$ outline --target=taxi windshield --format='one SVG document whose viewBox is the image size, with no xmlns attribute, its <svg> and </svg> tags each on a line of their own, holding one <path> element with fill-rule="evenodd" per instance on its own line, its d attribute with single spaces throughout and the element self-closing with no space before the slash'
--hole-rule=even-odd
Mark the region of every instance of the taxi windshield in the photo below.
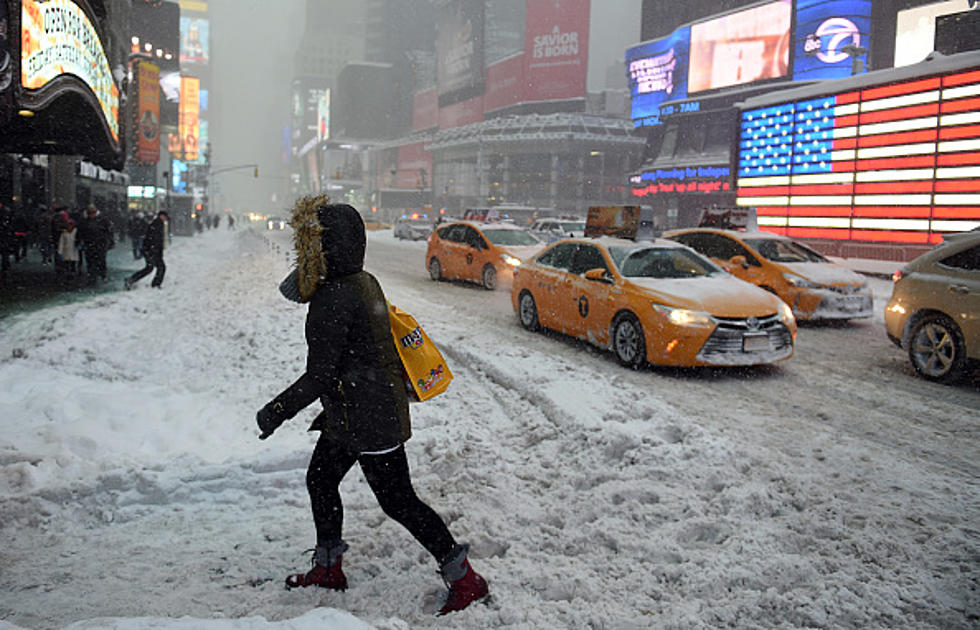
<svg viewBox="0 0 980 630">
<path fill-rule="evenodd" d="M 743 241 L 750 247 L 754 249 L 764 258 L 773 262 L 789 263 L 802 262 L 829 262 L 826 258 L 817 252 L 799 243 L 787 240 L 766 238 L 747 238 Z"/>
<path fill-rule="evenodd" d="M 559 222 L 560 229 L 564 232 L 580 232 L 584 231 L 585 222 L 579 221 L 569 221 L 565 222 Z"/>
<path fill-rule="evenodd" d="M 542 244 L 539 240 L 528 232 L 518 229 L 483 229 L 484 236 L 492 243 L 499 246 L 532 246 Z"/>
<path fill-rule="evenodd" d="M 687 278 L 707 276 L 724 272 L 712 263 L 693 252 L 682 248 L 664 247 L 652 247 L 639 249 L 622 247 L 610 247 L 609 252 L 620 273 L 625 277 L 665 278 Z"/>
</svg>

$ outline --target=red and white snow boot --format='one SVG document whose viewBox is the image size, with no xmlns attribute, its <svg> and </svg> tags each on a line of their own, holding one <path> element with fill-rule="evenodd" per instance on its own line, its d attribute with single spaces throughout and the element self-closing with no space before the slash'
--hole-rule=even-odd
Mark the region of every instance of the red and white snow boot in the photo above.
<svg viewBox="0 0 980 630">
<path fill-rule="evenodd" d="M 348 587 L 347 579 L 342 569 L 342 554 L 348 547 L 344 542 L 328 546 L 318 546 L 314 551 L 312 562 L 312 568 L 309 572 L 289 575 L 285 581 L 287 589 L 302 587 L 316 586 L 339 591 L 346 591 Z"/>
<path fill-rule="evenodd" d="M 441 616 L 452 612 L 463 610 L 472 603 L 488 597 L 488 585 L 485 579 L 473 570 L 467 559 L 469 545 L 462 545 L 456 547 L 448 559 L 443 563 L 440 572 L 449 589 L 448 595 L 445 603 L 437 614 Z"/>
</svg>

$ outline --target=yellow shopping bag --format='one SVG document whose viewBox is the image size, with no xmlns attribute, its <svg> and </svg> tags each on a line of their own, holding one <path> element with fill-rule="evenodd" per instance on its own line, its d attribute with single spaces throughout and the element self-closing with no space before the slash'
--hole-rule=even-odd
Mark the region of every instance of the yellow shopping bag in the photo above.
<svg viewBox="0 0 980 630">
<path fill-rule="evenodd" d="M 453 377 L 448 365 L 438 349 L 412 315 L 400 309 L 389 302 L 389 316 L 392 336 L 402 361 L 409 397 L 415 401 L 426 401 L 446 391 Z"/>
</svg>

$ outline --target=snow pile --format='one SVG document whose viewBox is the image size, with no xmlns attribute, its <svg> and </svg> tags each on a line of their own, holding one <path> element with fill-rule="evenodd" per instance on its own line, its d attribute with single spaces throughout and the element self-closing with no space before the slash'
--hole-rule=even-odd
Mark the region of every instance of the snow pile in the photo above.
<svg viewBox="0 0 980 630">
<path fill-rule="evenodd" d="M 304 307 L 282 300 L 275 288 L 287 269 L 286 256 L 269 237 L 244 230 L 211 232 L 179 242 L 167 253 L 168 273 L 163 291 L 139 288 L 4 320 L 0 339 L 0 618 L 21 628 L 361 629 L 456 628 L 970 627 L 977 623 L 977 469 L 968 456 L 942 467 L 858 436 L 820 427 L 820 418 L 798 425 L 783 421 L 793 410 L 768 408 L 751 396 L 703 401 L 703 414 L 684 410 L 674 393 L 713 385 L 621 369 L 598 350 L 523 331 L 514 321 L 506 292 L 480 292 L 427 281 L 420 257 L 426 243 L 395 243 L 389 233 L 371 233 L 367 261 L 394 302 L 414 314 L 447 355 L 457 379 L 445 396 L 413 407 L 414 438 L 406 446 L 417 490 L 446 520 L 458 539 L 472 544 L 475 567 L 490 580 L 493 600 L 446 619 L 434 617 L 445 591 L 426 552 L 379 509 L 358 469 L 344 481 L 347 593 L 282 589 L 285 574 L 306 568 L 314 539 L 303 477 L 315 436 L 306 433 L 313 406 L 262 443 L 255 438 L 254 411 L 296 378 L 305 362 Z M 415 275 L 400 275 L 371 257 L 382 244 L 418 259 Z M 758 387 L 779 387 L 776 377 L 763 369 Z M 472 295 L 477 305 L 451 302 L 458 295 Z M 839 411 L 828 391 L 828 413 Z M 976 444 L 975 429 L 963 442 Z"/>
</svg>

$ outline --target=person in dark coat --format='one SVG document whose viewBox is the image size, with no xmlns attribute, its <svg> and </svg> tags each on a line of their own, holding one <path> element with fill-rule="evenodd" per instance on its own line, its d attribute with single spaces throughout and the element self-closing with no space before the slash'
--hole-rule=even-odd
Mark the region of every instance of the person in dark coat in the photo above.
<svg viewBox="0 0 980 630">
<path fill-rule="evenodd" d="M 136 282 L 156 269 L 156 273 L 151 283 L 152 287 L 161 288 L 166 269 L 163 257 L 166 233 L 166 225 L 169 219 L 167 211 L 160 211 L 155 219 L 149 223 L 143 236 L 142 247 L 142 252 L 145 262 L 144 268 L 132 274 L 124 280 L 125 290 L 130 290 Z"/>
<path fill-rule="evenodd" d="M 349 548 L 342 538 L 343 507 L 339 491 L 340 482 L 355 463 L 359 464 L 383 511 L 406 528 L 437 561 L 450 593 L 439 614 L 460 610 L 489 593 L 486 581 L 472 569 L 467 558 L 469 546 L 458 544 L 441 518 L 417 496 L 412 486 L 404 444 L 411 436 L 408 400 L 402 376 L 402 367 L 390 330 L 387 301 L 377 279 L 363 268 L 366 241 L 364 224 L 357 210 L 346 204 L 331 205 L 325 196 L 302 198 L 295 206 L 291 221 L 297 246 L 297 267 L 279 288 L 288 299 L 309 304 L 305 330 L 308 351 L 306 370 L 298 380 L 257 412 L 256 420 L 264 440 L 282 424 L 318 399 L 324 407 L 309 428 L 320 432 L 306 475 L 316 533 L 316 544 L 311 571 L 286 577 L 287 588 L 316 586 L 345 591 L 348 583 L 341 567 L 342 554 Z"/>
<path fill-rule="evenodd" d="M 89 205 L 86 210 L 84 219 L 79 222 L 78 229 L 78 237 L 82 244 L 87 269 L 89 285 L 95 285 L 99 279 L 107 280 L 107 268 L 106 259 L 107 251 L 114 246 L 113 230 L 110 223 L 94 205 Z"/>
<path fill-rule="evenodd" d="M 149 223 L 144 219 L 142 214 L 138 212 L 134 212 L 128 222 L 127 229 L 127 234 L 131 241 L 134 260 L 138 259 L 142 257 L 142 247 L 143 237 Z"/>
<path fill-rule="evenodd" d="M 13 252 L 15 244 L 14 227 L 14 214 L 11 208 L 0 202 L 0 283 L 4 280 L 10 269 L 10 256 Z"/>
</svg>

